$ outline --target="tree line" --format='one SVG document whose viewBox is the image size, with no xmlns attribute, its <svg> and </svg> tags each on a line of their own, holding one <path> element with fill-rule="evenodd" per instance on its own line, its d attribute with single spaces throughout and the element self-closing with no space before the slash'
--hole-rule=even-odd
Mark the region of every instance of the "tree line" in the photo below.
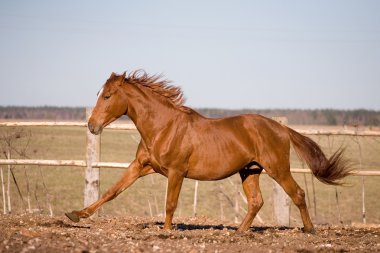
<svg viewBox="0 0 380 253">
<path fill-rule="evenodd" d="M 351 125 L 374 126 L 380 126 L 380 111 L 368 110 L 363 109 L 351 110 L 321 109 L 244 109 L 238 110 L 207 108 L 196 108 L 195 110 L 201 114 L 208 117 L 215 118 L 251 113 L 258 114 L 268 117 L 275 117 L 279 116 L 288 118 L 289 124 L 298 125 Z M 25 120 L 52 120 L 56 121 L 63 120 L 85 120 L 85 107 L 55 107 L 51 106 L 35 107 L 9 106 L 0 106 L 0 119 Z"/>
</svg>

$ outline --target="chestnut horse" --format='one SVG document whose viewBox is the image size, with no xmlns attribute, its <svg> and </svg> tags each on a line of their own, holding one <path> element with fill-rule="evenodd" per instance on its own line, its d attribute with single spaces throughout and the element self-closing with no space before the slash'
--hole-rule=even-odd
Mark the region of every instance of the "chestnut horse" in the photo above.
<svg viewBox="0 0 380 253">
<path fill-rule="evenodd" d="M 206 118 L 184 105 L 183 95 L 180 88 L 173 86 L 159 76 L 150 76 L 142 71 L 135 71 L 126 76 L 126 73 L 119 75 L 112 73 L 98 94 L 98 100 L 87 125 L 92 134 L 100 134 L 103 128 L 121 116 L 126 114 L 133 121 L 141 136 L 135 158 L 118 182 L 113 186 L 97 201 L 80 211 L 73 211 L 65 215 L 74 222 L 92 215 L 104 203 L 114 198 L 130 186 L 139 178 L 152 173 L 159 173 L 168 178 L 168 185 L 164 229 L 171 229 L 173 216 L 184 178 L 200 180 L 220 180 L 239 172 L 248 202 L 248 211 L 237 231 L 244 231 L 249 228 L 255 216 L 263 205 L 263 201 L 259 186 L 259 175 L 264 168 L 269 176 L 279 183 L 300 210 L 305 232 L 314 233 L 315 231 L 306 206 L 304 192 L 295 181 L 290 172 L 290 143 L 294 148 L 298 155 L 305 160 L 313 173 L 319 180 L 327 184 L 340 184 L 339 180 L 348 175 L 349 169 L 342 157 L 342 150 L 340 149 L 328 159 L 314 141 L 275 121 L 259 115 L 249 114 L 217 119 Z"/>
</svg>

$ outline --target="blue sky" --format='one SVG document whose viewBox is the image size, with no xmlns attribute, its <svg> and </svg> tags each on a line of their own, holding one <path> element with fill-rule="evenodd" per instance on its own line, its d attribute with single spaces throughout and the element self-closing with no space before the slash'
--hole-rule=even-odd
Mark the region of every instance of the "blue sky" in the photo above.
<svg viewBox="0 0 380 253">
<path fill-rule="evenodd" d="M 193 107 L 242 108 L 291 108 L 312 109 L 317 108 L 356 109 L 360 108 L 380 110 L 380 1 L 355 0 L 279 1 L 110 1 L 33 1 L 1 0 L 0 5 L 0 105 L 23 105 L 92 106 L 96 100 L 96 93 L 112 71 L 119 73 L 142 68 L 151 74 L 161 74 L 183 88 L 188 105 Z"/>
</svg>

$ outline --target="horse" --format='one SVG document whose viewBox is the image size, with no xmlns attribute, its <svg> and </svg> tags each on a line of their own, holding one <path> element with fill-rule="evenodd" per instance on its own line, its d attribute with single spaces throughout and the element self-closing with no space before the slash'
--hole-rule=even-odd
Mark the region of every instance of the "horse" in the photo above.
<svg viewBox="0 0 380 253">
<path fill-rule="evenodd" d="M 283 188 L 300 211 L 305 233 L 316 233 L 307 208 L 304 192 L 292 177 L 290 170 L 290 145 L 292 144 L 298 156 L 304 160 L 316 178 L 325 184 L 336 185 L 342 184 L 341 180 L 349 174 L 350 170 L 343 156 L 343 148 L 340 148 L 328 159 L 319 146 L 311 139 L 282 124 L 260 115 L 248 114 L 216 119 L 204 117 L 194 110 L 184 105 L 185 100 L 181 89 L 159 75 L 149 75 L 144 71 L 138 70 L 120 75 L 112 73 L 99 92 L 96 104 L 88 121 L 88 128 L 91 133 L 97 135 L 109 124 L 123 115 L 127 115 L 134 123 L 141 136 L 141 140 L 136 151 L 136 156 L 119 180 L 96 201 L 82 210 L 65 213 L 70 220 L 77 222 L 82 218 L 88 218 L 103 204 L 113 199 L 130 186 L 139 178 L 154 173 L 158 173 L 168 178 L 165 222 L 163 228 L 167 230 L 171 229 L 173 217 L 184 178 L 207 181 L 224 179 L 239 172 L 248 204 L 248 211 L 237 231 L 245 231 L 250 228 L 254 218 L 264 203 L 259 184 L 259 177 L 263 169 Z"/>
</svg>

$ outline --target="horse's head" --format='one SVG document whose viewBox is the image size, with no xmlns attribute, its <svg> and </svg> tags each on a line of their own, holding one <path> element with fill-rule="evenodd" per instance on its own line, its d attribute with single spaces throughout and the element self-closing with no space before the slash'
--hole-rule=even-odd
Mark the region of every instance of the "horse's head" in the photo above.
<svg viewBox="0 0 380 253">
<path fill-rule="evenodd" d="M 117 75 L 113 72 L 110 77 L 99 92 L 97 102 L 88 121 L 88 127 L 91 133 L 96 134 L 100 134 L 104 127 L 123 115 L 126 114 L 128 107 L 125 98 L 126 94 L 122 90 L 121 86 L 124 82 L 126 73 L 125 72 L 121 75 Z"/>
</svg>

